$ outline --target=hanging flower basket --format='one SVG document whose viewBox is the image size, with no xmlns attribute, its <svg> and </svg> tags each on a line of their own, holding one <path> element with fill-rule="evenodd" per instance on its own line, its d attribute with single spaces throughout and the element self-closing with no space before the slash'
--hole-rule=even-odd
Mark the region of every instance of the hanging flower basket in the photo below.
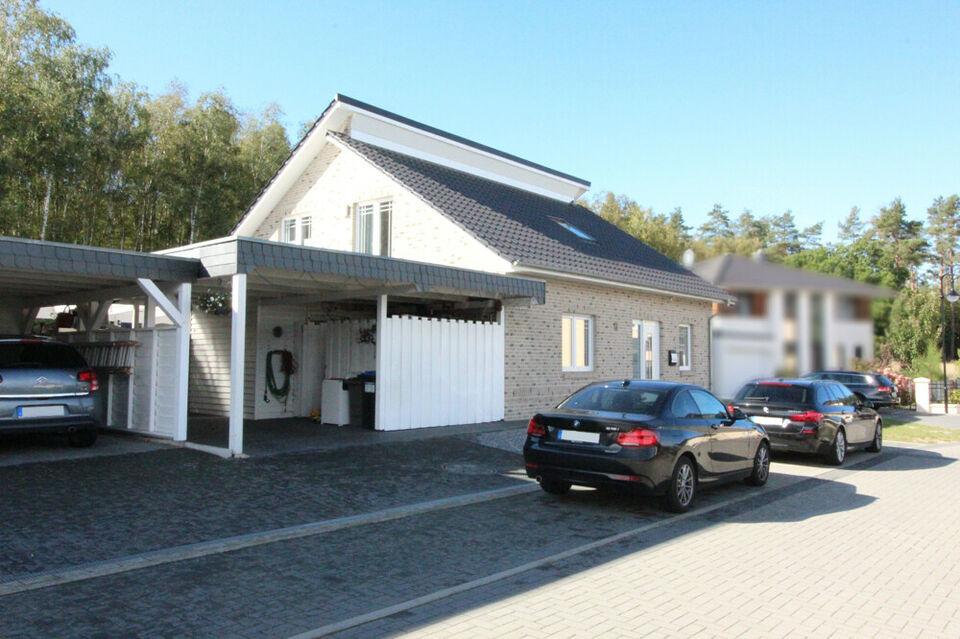
<svg viewBox="0 0 960 639">
<path fill-rule="evenodd" d="M 228 315 L 231 311 L 231 294 L 225 291 L 215 290 L 207 290 L 199 295 L 195 305 L 201 311 L 210 314 L 219 316 Z"/>
</svg>

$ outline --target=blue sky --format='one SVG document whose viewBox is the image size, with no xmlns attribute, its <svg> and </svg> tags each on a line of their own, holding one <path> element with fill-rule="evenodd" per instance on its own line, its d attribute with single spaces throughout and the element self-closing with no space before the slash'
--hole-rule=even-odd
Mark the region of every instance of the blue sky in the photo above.
<svg viewBox="0 0 960 639">
<path fill-rule="evenodd" d="M 746 207 L 761 215 L 791 209 L 802 226 L 825 220 L 827 239 L 835 237 L 835 224 L 856 204 L 868 214 L 900 195 L 914 218 L 922 218 L 932 198 L 960 190 L 960 2 L 462 2 L 308 2 L 41 0 L 41 4 L 71 21 L 83 43 L 113 50 L 112 72 L 159 93 L 175 78 L 196 94 L 222 87 L 243 110 L 257 110 L 274 101 L 282 107 L 291 137 L 339 92 L 592 181 L 594 191 L 613 190 L 663 212 L 681 205 L 689 224 L 699 225 L 716 201 L 736 215 Z"/>
</svg>

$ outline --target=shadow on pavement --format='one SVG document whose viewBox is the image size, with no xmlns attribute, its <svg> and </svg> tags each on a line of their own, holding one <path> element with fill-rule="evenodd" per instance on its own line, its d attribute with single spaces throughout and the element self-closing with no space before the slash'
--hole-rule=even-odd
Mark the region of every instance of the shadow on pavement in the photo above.
<svg viewBox="0 0 960 639">
<path fill-rule="evenodd" d="M 907 471 L 939 468 L 955 461 L 936 452 L 912 449 L 893 449 L 878 455 L 860 455 L 852 457 L 846 466 L 833 469 L 825 465 L 826 477 L 806 477 L 795 475 L 773 475 L 767 489 L 751 489 L 739 483 L 732 483 L 701 493 L 700 514 L 695 507 L 690 516 L 679 518 L 662 513 L 657 500 L 611 490 L 575 490 L 562 498 L 539 494 L 531 509 L 542 508 L 554 527 L 562 527 L 577 519 L 577 514 L 593 514 L 615 518 L 626 512 L 647 516 L 648 523 L 638 516 L 634 523 L 634 527 L 662 522 L 669 525 L 654 525 L 638 534 L 572 557 L 548 563 L 508 579 L 450 596 L 438 602 L 415 608 L 337 633 L 336 637 L 395 636 L 433 625 L 449 618 L 547 586 L 556 581 L 653 548 L 725 523 L 744 524 L 798 522 L 821 516 L 860 509 L 877 501 L 878 497 L 858 493 L 856 486 L 842 481 L 845 472 L 867 470 Z M 744 495 L 750 497 L 704 512 L 709 506 Z M 553 510 L 570 510 L 564 517 L 555 517 Z M 528 539 L 537 538 L 537 531 L 529 531 Z"/>
<path fill-rule="evenodd" d="M 774 453 L 772 460 L 776 462 L 805 467 L 840 470 L 845 469 L 889 471 L 907 471 L 939 468 L 954 463 L 956 459 L 945 456 L 935 450 L 904 447 L 886 444 L 882 453 L 851 452 L 842 466 L 830 466 L 817 456 L 783 452 Z M 885 463 L 894 459 L 898 461 L 892 466 Z"/>
</svg>

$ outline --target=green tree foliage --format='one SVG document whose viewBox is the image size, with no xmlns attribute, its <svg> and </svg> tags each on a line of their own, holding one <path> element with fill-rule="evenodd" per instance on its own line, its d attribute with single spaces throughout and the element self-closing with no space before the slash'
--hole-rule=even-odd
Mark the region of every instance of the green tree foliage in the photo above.
<svg viewBox="0 0 960 639">
<path fill-rule="evenodd" d="M 937 276 L 943 273 L 943 266 L 954 264 L 960 242 L 960 197 L 952 195 L 948 197 L 937 197 L 927 211 L 927 229 L 932 259 L 935 265 Z"/>
<path fill-rule="evenodd" d="M 0 234 L 150 250 L 227 234 L 252 199 L 288 155 L 290 148 L 275 105 L 256 115 L 242 114 L 222 92 L 205 94 L 191 104 L 184 88 L 175 86 L 156 98 L 107 74 L 110 52 L 78 44 L 73 29 L 62 19 L 41 9 L 35 0 L 0 0 Z"/>
<path fill-rule="evenodd" d="M 902 291 L 893 304 L 890 316 L 890 325 L 886 335 L 885 346 L 893 357 L 902 362 L 908 363 L 916 361 L 923 357 L 935 339 L 941 339 L 940 302 L 938 291 L 928 287 L 924 287 L 915 290 L 909 289 Z"/>
<path fill-rule="evenodd" d="M 683 252 L 690 242 L 690 229 L 685 224 L 681 210 L 677 208 L 669 214 L 658 214 L 651 209 L 642 207 L 636 202 L 625 196 L 619 196 L 609 192 L 597 196 L 585 204 L 605 220 L 612 223 L 672 259 L 679 260 Z"/>
</svg>

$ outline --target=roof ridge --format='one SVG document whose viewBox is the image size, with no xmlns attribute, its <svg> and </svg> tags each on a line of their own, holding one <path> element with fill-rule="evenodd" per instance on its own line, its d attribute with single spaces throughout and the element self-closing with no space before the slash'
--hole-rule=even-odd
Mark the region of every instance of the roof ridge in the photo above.
<svg viewBox="0 0 960 639">
<path fill-rule="evenodd" d="M 440 129 L 345 95 L 337 93 L 336 101 L 358 108 L 432 134 L 497 156 L 552 175 L 588 187 L 592 186 L 589 181 L 524 158 Z"/>
</svg>

